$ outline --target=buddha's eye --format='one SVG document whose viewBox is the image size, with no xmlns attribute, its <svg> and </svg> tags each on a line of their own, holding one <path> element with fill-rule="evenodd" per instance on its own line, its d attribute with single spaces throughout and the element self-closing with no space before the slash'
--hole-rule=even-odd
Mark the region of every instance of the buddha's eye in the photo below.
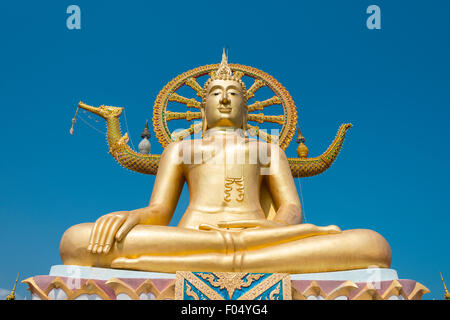
<svg viewBox="0 0 450 320">
<path fill-rule="evenodd" d="M 230 95 L 234 96 L 237 95 L 235 92 L 230 92 Z"/>
<path fill-rule="evenodd" d="M 221 93 L 218 92 L 213 93 L 214 96 L 217 96 Z"/>
</svg>

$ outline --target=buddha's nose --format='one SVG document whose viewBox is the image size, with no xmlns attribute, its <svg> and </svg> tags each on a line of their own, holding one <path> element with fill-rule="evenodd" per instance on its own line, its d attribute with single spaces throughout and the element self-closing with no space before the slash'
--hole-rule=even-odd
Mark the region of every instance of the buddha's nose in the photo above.
<svg viewBox="0 0 450 320">
<path fill-rule="evenodd" d="M 222 97 L 221 101 L 219 102 L 224 105 L 231 103 L 230 102 L 230 101 L 225 93 Z"/>
</svg>

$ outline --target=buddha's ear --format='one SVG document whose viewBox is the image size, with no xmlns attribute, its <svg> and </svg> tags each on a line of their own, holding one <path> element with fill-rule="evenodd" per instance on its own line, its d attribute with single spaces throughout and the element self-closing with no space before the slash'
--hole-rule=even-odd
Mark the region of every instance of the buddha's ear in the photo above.
<svg viewBox="0 0 450 320">
<path fill-rule="evenodd" d="M 248 114 L 248 110 L 245 106 L 245 111 L 243 115 L 243 119 L 242 128 L 244 136 L 247 136 L 247 128 Z"/>
<path fill-rule="evenodd" d="M 202 121 L 202 136 L 203 138 L 205 131 L 206 133 L 207 127 L 207 122 L 205 114 L 204 106 L 203 102 L 200 109 L 201 113 Z"/>
</svg>

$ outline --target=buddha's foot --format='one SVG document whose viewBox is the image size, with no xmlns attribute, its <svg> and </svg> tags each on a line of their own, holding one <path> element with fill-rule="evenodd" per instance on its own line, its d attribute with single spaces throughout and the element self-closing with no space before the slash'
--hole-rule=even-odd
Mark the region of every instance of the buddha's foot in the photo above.
<svg viewBox="0 0 450 320">
<path fill-rule="evenodd" d="M 111 264 L 111 268 L 159 272 L 175 273 L 177 271 L 194 271 L 199 270 L 215 272 L 219 271 L 228 272 L 233 271 L 232 262 L 233 264 L 232 256 L 226 257 L 224 255 L 214 254 L 196 254 L 198 255 L 178 256 L 160 256 L 144 255 L 133 259 L 121 257 L 113 260 Z"/>
<path fill-rule="evenodd" d="M 117 258 L 112 261 L 111 266 L 112 268 L 123 269 L 135 269 L 139 264 L 140 258 L 131 259 L 122 257 L 118 258 Z"/>
<path fill-rule="evenodd" d="M 177 271 L 178 267 L 175 267 L 174 264 L 175 260 L 179 260 L 176 257 L 154 256 L 149 255 L 146 255 L 135 258 L 128 258 L 122 257 L 114 259 L 111 264 L 112 268 L 122 269 L 139 270 L 143 271 L 164 272 L 173 272 Z M 178 262 L 175 264 L 179 264 L 179 261 Z"/>
<path fill-rule="evenodd" d="M 342 231 L 338 226 L 334 225 L 330 225 L 325 227 L 320 227 L 320 229 L 322 229 L 326 233 L 330 234 L 334 234 L 341 233 Z"/>
</svg>

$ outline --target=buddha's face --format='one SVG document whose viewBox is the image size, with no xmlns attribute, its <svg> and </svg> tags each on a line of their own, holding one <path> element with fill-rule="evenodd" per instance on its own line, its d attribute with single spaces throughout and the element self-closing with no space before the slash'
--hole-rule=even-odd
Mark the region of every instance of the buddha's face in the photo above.
<svg viewBox="0 0 450 320">
<path fill-rule="evenodd" d="M 242 128 L 244 123 L 244 116 L 247 111 L 245 107 L 245 102 L 242 88 L 239 82 L 232 80 L 215 80 L 210 83 L 207 89 L 205 100 L 204 115 L 206 118 L 208 128 L 221 127 L 227 127 Z"/>
</svg>

